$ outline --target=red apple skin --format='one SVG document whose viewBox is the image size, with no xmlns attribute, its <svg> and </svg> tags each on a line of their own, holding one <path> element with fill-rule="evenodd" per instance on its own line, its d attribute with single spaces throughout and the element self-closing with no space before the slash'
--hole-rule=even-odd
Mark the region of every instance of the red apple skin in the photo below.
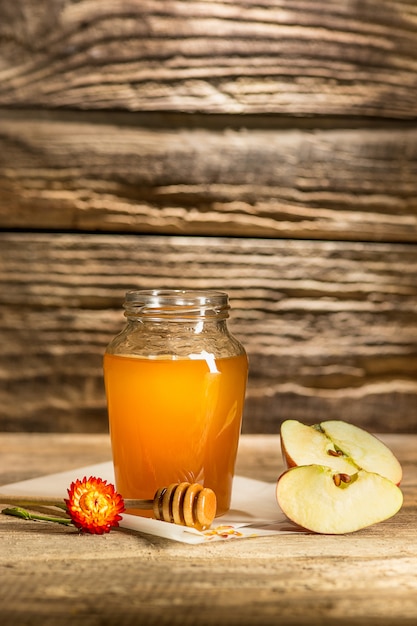
<svg viewBox="0 0 417 626">
<path fill-rule="evenodd" d="M 282 455 L 285 465 L 288 469 L 292 467 L 295 467 L 296 465 L 295 461 L 293 460 L 286 449 L 282 436 L 280 439 L 281 447 L 281 451 Z"/>
</svg>

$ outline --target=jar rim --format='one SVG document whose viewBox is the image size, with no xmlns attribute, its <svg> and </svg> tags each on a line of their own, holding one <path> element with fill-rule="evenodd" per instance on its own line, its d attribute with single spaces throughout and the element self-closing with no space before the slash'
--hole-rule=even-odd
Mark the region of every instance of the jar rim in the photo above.
<svg viewBox="0 0 417 626">
<path fill-rule="evenodd" d="M 229 299 L 226 292 L 216 290 L 192 289 L 150 289 L 148 290 L 130 290 L 126 292 L 124 306 L 126 317 L 135 316 L 168 317 L 176 318 L 185 316 L 200 317 L 228 317 Z"/>
</svg>

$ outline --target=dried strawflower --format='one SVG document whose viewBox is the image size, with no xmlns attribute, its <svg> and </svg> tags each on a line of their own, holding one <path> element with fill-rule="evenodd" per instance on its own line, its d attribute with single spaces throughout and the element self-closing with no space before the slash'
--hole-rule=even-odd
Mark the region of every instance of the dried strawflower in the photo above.
<svg viewBox="0 0 417 626">
<path fill-rule="evenodd" d="M 72 521 L 75 526 L 82 531 L 94 534 L 102 534 L 107 533 L 114 527 L 119 526 L 119 521 L 122 519 L 121 514 L 125 509 L 123 498 L 115 489 L 113 485 L 102 479 L 90 476 L 90 478 L 84 478 L 71 483 L 68 493 L 68 499 L 65 499 L 66 506 L 66 510 Z"/>
</svg>

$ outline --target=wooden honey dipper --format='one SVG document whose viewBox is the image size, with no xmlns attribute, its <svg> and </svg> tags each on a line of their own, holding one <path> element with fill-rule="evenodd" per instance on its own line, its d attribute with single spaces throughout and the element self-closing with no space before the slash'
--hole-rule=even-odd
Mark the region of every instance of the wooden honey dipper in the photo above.
<svg viewBox="0 0 417 626">
<path fill-rule="evenodd" d="M 184 482 L 180 483 L 174 483 L 165 488 L 159 488 L 153 499 L 124 499 L 125 509 L 133 509 L 152 510 L 156 519 L 202 530 L 208 529 L 216 516 L 217 502 L 215 493 L 209 488 L 204 488 L 200 484 Z M 27 496 L 0 494 L 0 502 L 24 506 L 57 506 L 65 509 L 64 499 L 44 496 Z"/>
<path fill-rule="evenodd" d="M 153 500 L 134 500 L 128 499 L 124 500 L 126 508 L 136 508 L 147 509 L 152 508 L 154 515 L 156 519 L 202 530 L 208 529 L 216 516 L 217 502 L 215 493 L 209 488 L 205 488 L 201 485 L 197 483 L 181 482 L 183 483 L 174 483 L 165 488 L 158 489 Z"/>
</svg>

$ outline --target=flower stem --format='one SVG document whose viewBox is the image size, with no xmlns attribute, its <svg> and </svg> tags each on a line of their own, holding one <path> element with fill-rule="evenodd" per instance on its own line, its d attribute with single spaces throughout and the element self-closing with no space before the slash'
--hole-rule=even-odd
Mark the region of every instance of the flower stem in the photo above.
<svg viewBox="0 0 417 626">
<path fill-rule="evenodd" d="M 33 520 L 48 521 L 57 523 L 65 525 L 71 525 L 73 521 L 69 518 L 50 516 L 30 512 L 24 508 L 18 507 L 14 507 L 12 508 L 7 508 L 2 511 L 4 514 L 22 518 L 28 520 Z"/>
</svg>

